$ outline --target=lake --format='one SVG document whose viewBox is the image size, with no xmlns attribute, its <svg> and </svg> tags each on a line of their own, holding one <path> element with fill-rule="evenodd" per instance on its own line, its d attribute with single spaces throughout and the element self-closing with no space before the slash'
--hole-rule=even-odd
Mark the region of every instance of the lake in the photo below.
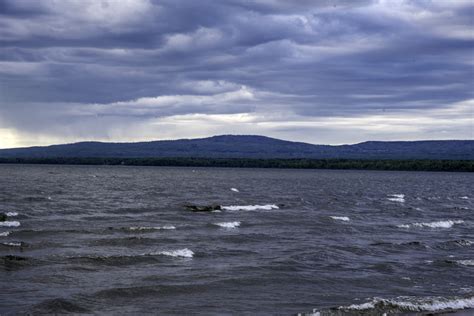
<svg viewBox="0 0 474 316">
<path fill-rule="evenodd" d="M 300 313 L 319 315 L 335 315 L 364 313 L 378 315 L 382 312 L 408 312 L 461 310 L 474 307 L 474 174 L 457 173 L 263 169 L 185 168 L 106 166 L 0 165 L 0 212 L 7 214 L 7 219 L 0 223 L 0 313 L 4 315 L 20 313 L 96 313 L 129 314 L 155 313 L 170 314 L 271 314 L 288 315 Z M 184 208 L 186 204 L 223 206 L 220 211 L 197 213 Z"/>
</svg>

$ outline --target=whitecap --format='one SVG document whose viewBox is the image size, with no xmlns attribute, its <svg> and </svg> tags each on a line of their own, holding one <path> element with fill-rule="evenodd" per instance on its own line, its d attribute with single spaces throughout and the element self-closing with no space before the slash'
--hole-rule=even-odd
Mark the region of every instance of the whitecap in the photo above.
<svg viewBox="0 0 474 316">
<path fill-rule="evenodd" d="M 1 232 L 0 235 L 0 237 L 6 237 L 10 235 L 10 232 L 8 231 L 4 231 L 6 232 Z"/>
<path fill-rule="evenodd" d="M 467 196 L 463 196 L 459 198 L 462 199 L 466 199 L 466 200 L 470 198 Z"/>
<path fill-rule="evenodd" d="M 145 226 L 137 226 L 129 227 L 129 230 L 135 231 L 136 230 L 140 231 L 145 230 L 172 230 L 176 229 L 176 227 L 172 225 L 166 225 L 162 226 L 149 227 Z"/>
<path fill-rule="evenodd" d="M 227 222 L 215 223 L 215 225 L 219 226 L 219 227 L 231 229 L 236 228 L 240 226 L 241 222 L 237 221 L 233 221 L 235 222 Z"/>
<path fill-rule="evenodd" d="M 391 194 L 390 196 L 396 197 L 399 198 L 403 198 L 406 196 L 403 194 Z"/>
<path fill-rule="evenodd" d="M 397 309 L 397 311 L 412 312 L 436 312 L 458 310 L 474 308 L 474 297 L 460 298 L 456 297 L 452 298 L 434 297 L 412 297 L 402 296 L 394 299 L 375 298 L 368 302 L 361 304 L 354 304 L 347 306 L 341 306 L 337 308 L 340 310 L 351 311 L 349 310 L 364 311 L 374 309 Z"/>
<path fill-rule="evenodd" d="M 241 205 L 222 206 L 221 209 L 229 211 L 235 211 L 242 210 L 247 211 L 262 210 L 266 210 L 279 209 L 279 207 L 277 205 L 273 204 L 269 204 L 265 205 L 245 205 L 239 206 Z"/>
<path fill-rule="evenodd" d="M 180 249 L 168 251 L 163 251 L 153 254 L 164 255 L 174 257 L 192 258 L 194 256 L 194 252 L 191 250 L 187 248 L 183 248 L 185 249 Z"/>
<path fill-rule="evenodd" d="M 18 212 L 8 212 L 7 211 L 6 216 L 10 217 L 14 217 L 18 216 Z"/>
<path fill-rule="evenodd" d="M 410 225 L 408 224 L 399 224 L 401 225 L 397 225 L 397 227 L 402 228 L 410 228 Z"/>
<path fill-rule="evenodd" d="M 405 201 L 405 197 L 404 199 L 405 195 L 403 194 L 390 194 L 389 196 L 391 197 L 387 198 L 390 201 L 404 203 Z"/>
<path fill-rule="evenodd" d="M 234 192 L 241 192 L 236 188 L 231 188 L 230 190 Z"/>
<path fill-rule="evenodd" d="M 343 216 L 330 216 L 331 218 L 335 220 L 348 221 L 350 220 L 349 217 Z"/>
<path fill-rule="evenodd" d="M 4 222 L 0 222 L 0 226 L 3 227 L 18 227 L 20 226 L 20 222 L 18 221 L 2 221 Z"/>
<path fill-rule="evenodd" d="M 447 220 L 445 221 L 440 221 L 424 223 L 417 223 L 407 224 L 397 225 L 397 227 L 402 228 L 420 227 L 439 228 L 450 228 L 454 225 L 457 224 L 461 224 L 465 222 L 462 220 Z"/>
<path fill-rule="evenodd" d="M 456 260 L 456 263 L 461 265 L 470 266 L 474 266 L 474 260 Z"/>
<path fill-rule="evenodd" d="M 6 242 L 2 243 L 3 245 L 13 247 L 21 247 L 22 245 L 22 243 L 20 242 Z"/>
</svg>

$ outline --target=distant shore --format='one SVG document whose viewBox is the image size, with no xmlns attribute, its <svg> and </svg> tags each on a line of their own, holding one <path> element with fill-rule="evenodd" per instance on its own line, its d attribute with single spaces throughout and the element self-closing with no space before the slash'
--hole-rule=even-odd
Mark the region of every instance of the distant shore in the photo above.
<svg viewBox="0 0 474 316">
<path fill-rule="evenodd" d="M 193 167 L 221 167 L 244 168 L 279 168 L 302 169 L 341 169 L 364 170 L 383 170 L 406 171 L 437 171 L 470 172 L 474 172 L 474 160 L 374 160 L 352 159 L 260 159 L 238 158 L 92 158 L 71 158 L 0 158 L 0 164 L 50 164 L 73 165 L 114 165 L 137 166 L 170 166 Z"/>
</svg>

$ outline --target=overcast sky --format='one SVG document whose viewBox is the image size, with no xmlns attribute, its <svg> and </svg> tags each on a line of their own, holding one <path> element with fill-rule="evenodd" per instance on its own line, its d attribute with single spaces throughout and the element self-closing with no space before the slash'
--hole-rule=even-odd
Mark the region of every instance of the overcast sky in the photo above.
<svg viewBox="0 0 474 316">
<path fill-rule="evenodd" d="M 261 0 L 188 0 L 0 0 L 0 148 L 70 142 L 85 140 L 128 141 L 203 137 L 220 134 L 255 134 L 320 144 L 353 143 L 368 140 L 473 139 L 474 79 L 474 0 L 405 1 L 393 0 L 301 0 L 297 1 Z"/>
</svg>

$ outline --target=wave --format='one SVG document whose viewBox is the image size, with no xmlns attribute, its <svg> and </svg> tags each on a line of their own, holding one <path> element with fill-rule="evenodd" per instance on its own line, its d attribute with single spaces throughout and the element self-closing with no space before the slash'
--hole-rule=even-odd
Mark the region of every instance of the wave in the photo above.
<svg viewBox="0 0 474 316">
<path fill-rule="evenodd" d="M 309 315 L 319 316 L 328 315 L 355 314 L 373 315 L 409 313 L 422 313 L 431 312 L 429 313 L 451 312 L 466 309 L 474 308 L 474 296 L 466 297 L 454 297 L 450 298 L 440 297 L 423 297 L 401 296 L 393 299 L 375 298 L 368 302 L 360 304 L 354 304 L 347 306 L 341 306 L 327 310 L 323 310 L 319 311 L 315 310 Z"/>
<path fill-rule="evenodd" d="M 15 236 L 23 238 L 37 238 L 40 236 L 54 235 L 67 233 L 68 234 L 86 234 L 95 233 L 99 234 L 110 233 L 111 228 L 103 231 L 99 230 L 93 231 L 95 230 L 81 229 L 21 229 L 14 231 Z"/>
<path fill-rule="evenodd" d="M 466 199 L 466 200 L 470 198 L 467 196 L 461 196 L 460 199 Z"/>
<path fill-rule="evenodd" d="M 474 242 L 473 242 L 469 240 L 460 239 L 462 240 L 457 240 L 451 241 L 454 243 L 460 246 L 470 246 L 474 245 Z"/>
<path fill-rule="evenodd" d="M 474 297 L 462 298 L 457 298 L 429 297 L 425 298 L 407 297 L 400 297 L 393 299 L 387 299 L 375 298 L 370 302 L 362 304 L 354 304 L 347 307 L 339 307 L 339 309 L 346 310 L 362 310 L 373 309 L 378 307 L 394 309 L 403 312 L 403 311 L 410 312 L 437 312 L 470 308 L 474 308 Z"/>
<path fill-rule="evenodd" d="M 154 260 L 153 255 L 149 254 L 142 254 L 130 255 L 125 254 L 121 255 L 91 255 L 69 256 L 65 257 L 66 260 L 71 261 L 85 263 L 95 265 L 122 266 L 125 265 L 132 265 L 136 264 L 145 260 Z"/>
<path fill-rule="evenodd" d="M 461 224 L 465 222 L 462 220 L 447 220 L 445 221 L 440 221 L 424 223 L 423 222 L 419 223 L 405 224 L 397 225 L 397 227 L 402 228 L 420 227 L 439 228 L 450 228 L 454 225 L 457 224 Z"/>
<path fill-rule="evenodd" d="M 343 216 L 331 216 L 329 217 L 335 220 L 348 221 L 350 221 L 349 217 Z"/>
<path fill-rule="evenodd" d="M 183 248 L 185 249 L 180 249 L 168 251 L 163 251 L 154 253 L 144 254 L 145 255 L 162 255 L 174 257 L 191 258 L 193 258 L 194 254 L 195 253 L 191 250 L 187 248 Z"/>
<path fill-rule="evenodd" d="M 247 211 L 262 210 L 266 210 L 279 209 L 279 207 L 277 205 L 273 204 L 268 204 L 266 205 L 241 205 L 243 206 L 237 205 L 225 206 L 221 206 L 221 209 L 229 211 L 235 211 L 242 210 Z"/>
<path fill-rule="evenodd" d="M 131 247 L 149 245 L 157 245 L 158 240 L 154 238 L 149 238 L 138 236 L 131 236 L 133 237 L 119 238 L 103 238 L 90 241 L 88 244 L 92 246 L 120 247 Z M 163 242 L 170 243 L 174 242 L 174 239 L 164 239 L 160 238 L 158 242 Z"/>
<path fill-rule="evenodd" d="M 5 243 L 0 243 L 3 245 L 9 247 L 22 247 L 24 244 L 21 242 L 3 242 Z"/>
<path fill-rule="evenodd" d="M 474 266 L 474 260 L 456 260 L 455 262 L 460 265 L 469 266 Z"/>
<path fill-rule="evenodd" d="M 0 227 L 18 227 L 20 226 L 20 222 L 18 221 L 2 221 L 4 222 L 0 222 Z"/>
<path fill-rule="evenodd" d="M 10 217 L 14 217 L 18 216 L 18 212 L 8 212 L 7 211 L 6 216 Z"/>
<path fill-rule="evenodd" d="M 405 195 L 403 194 L 390 194 L 389 196 L 391 197 L 387 198 L 390 201 L 404 203 L 405 201 L 405 197 L 404 199 Z"/>
<path fill-rule="evenodd" d="M 52 299 L 46 300 L 42 302 L 31 307 L 32 309 L 28 311 L 34 314 L 71 314 L 69 313 L 77 314 L 90 313 L 89 310 L 71 301 L 67 300 L 63 298 L 56 298 Z"/>
<path fill-rule="evenodd" d="M 172 225 L 165 225 L 163 226 L 156 226 L 152 227 L 146 226 L 133 226 L 128 228 L 129 230 L 134 231 L 159 230 L 172 230 L 176 229 L 176 227 Z"/>
<path fill-rule="evenodd" d="M 140 262 L 151 260 L 157 260 L 159 256 L 165 256 L 185 258 L 191 258 L 194 256 L 194 252 L 187 248 L 180 249 L 165 251 L 153 252 L 149 252 L 138 254 L 131 254 L 109 255 L 89 255 L 71 256 L 64 258 L 68 260 L 79 261 L 89 263 L 96 265 L 100 264 L 107 265 L 115 266 L 124 265 L 131 265 L 136 264 Z"/>
<path fill-rule="evenodd" d="M 241 192 L 236 188 L 231 188 L 230 190 L 234 192 Z"/>
<path fill-rule="evenodd" d="M 237 221 L 233 221 L 235 222 L 227 222 L 215 223 L 215 225 L 216 225 L 223 228 L 229 228 L 231 229 L 236 228 L 240 226 L 241 222 Z"/>
<path fill-rule="evenodd" d="M 389 242 L 376 242 L 369 244 L 372 246 L 376 246 L 395 247 L 421 247 L 426 248 L 427 246 L 423 243 L 419 241 L 410 241 L 408 242 L 395 243 Z"/>
<path fill-rule="evenodd" d="M 0 237 L 5 237 L 9 236 L 11 232 L 7 231 L 3 232 L 1 232 L 0 235 Z"/>
<path fill-rule="evenodd" d="M 35 265 L 39 263 L 40 263 L 40 261 L 29 257 L 25 257 L 13 255 L 8 255 L 4 256 L 0 256 L 0 269 L 4 269 L 8 271 L 14 271 L 19 270 L 28 266 Z"/>
<path fill-rule="evenodd" d="M 438 248 L 447 249 L 453 249 L 461 247 L 469 247 L 473 245 L 474 245 L 474 242 L 469 240 L 464 239 L 460 239 L 458 240 L 451 240 L 443 242 L 441 242 L 436 245 Z"/>
</svg>

